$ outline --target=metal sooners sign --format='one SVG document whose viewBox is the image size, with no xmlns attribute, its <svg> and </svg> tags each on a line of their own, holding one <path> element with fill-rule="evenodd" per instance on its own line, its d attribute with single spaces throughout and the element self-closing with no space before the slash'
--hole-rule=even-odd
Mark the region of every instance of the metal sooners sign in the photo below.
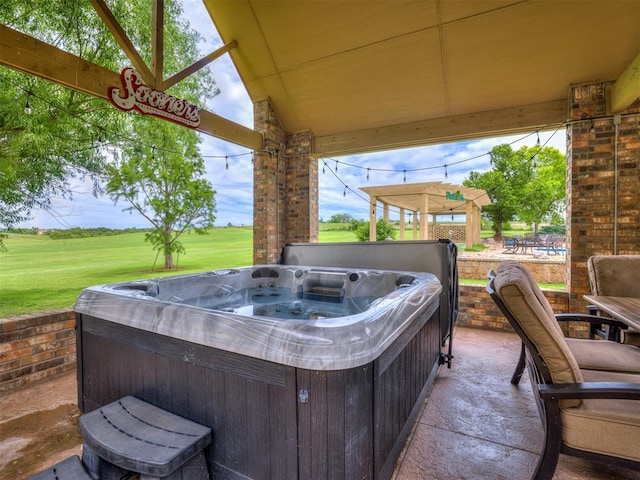
<svg viewBox="0 0 640 480">
<path fill-rule="evenodd" d="M 140 75 L 134 68 L 128 67 L 122 70 L 120 75 L 122 87 L 109 87 L 108 96 L 111 103 L 118 108 L 124 111 L 136 110 L 143 114 L 160 117 L 190 128 L 197 128 L 200 124 L 200 108 L 187 101 L 154 89 L 144 84 Z"/>
</svg>

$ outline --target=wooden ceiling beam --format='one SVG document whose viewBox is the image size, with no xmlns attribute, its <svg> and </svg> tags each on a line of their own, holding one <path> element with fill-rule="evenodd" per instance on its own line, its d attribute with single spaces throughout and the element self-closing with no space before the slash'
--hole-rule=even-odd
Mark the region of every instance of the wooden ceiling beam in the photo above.
<svg viewBox="0 0 640 480">
<path fill-rule="evenodd" d="M 630 105 L 640 97 L 640 55 L 639 53 L 631 63 L 620 76 L 616 82 L 610 88 L 608 94 L 608 107 L 609 113 L 620 113 L 627 109 Z"/>
<path fill-rule="evenodd" d="M 108 88 L 120 85 L 120 74 L 114 72 L 5 26 L 0 24 L 0 65 L 8 67 L 108 101 Z M 263 149 L 263 139 L 260 133 L 208 111 L 200 110 L 201 124 L 196 130 L 253 150 Z"/>
<path fill-rule="evenodd" d="M 438 144 L 511 134 L 530 133 L 537 128 L 542 129 L 548 126 L 557 126 L 568 119 L 568 107 L 566 98 L 544 103 L 459 115 L 404 124 L 381 127 L 332 135 L 315 137 L 315 154 L 319 158 L 337 155 L 344 155 L 418 146 Z"/>
<path fill-rule="evenodd" d="M 90 2 L 118 43 L 123 51 L 132 63 L 132 65 L 142 76 L 146 84 L 156 89 L 156 79 L 152 72 L 146 64 L 125 32 L 103 0 L 90 0 Z"/>
</svg>

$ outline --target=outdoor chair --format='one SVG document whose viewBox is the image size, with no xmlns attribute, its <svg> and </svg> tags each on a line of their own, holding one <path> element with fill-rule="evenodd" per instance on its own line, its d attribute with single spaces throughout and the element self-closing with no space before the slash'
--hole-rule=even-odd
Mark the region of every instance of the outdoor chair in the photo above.
<svg viewBox="0 0 640 480">
<path fill-rule="evenodd" d="M 587 260 L 587 264 L 591 293 L 598 296 L 633 297 L 640 297 L 640 282 L 638 278 L 638 272 L 640 272 L 640 255 L 600 255 L 592 256 Z M 594 324 L 592 334 L 629 344 L 640 346 L 640 331 L 636 329 L 621 330 L 611 325 Z M 593 313 L 599 313 L 595 307 L 589 306 L 588 310 Z"/>
<path fill-rule="evenodd" d="M 496 272 L 490 272 L 487 290 L 525 345 L 527 368 L 544 430 L 544 445 L 532 479 L 552 479 L 560 453 L 584 458 L 640 471 L 640 375 L 582 368 L 574 356 L 550 307 L 539 288 L 515 261 L 503 261 Z M 601 341 L 590 341 L 595 344 Z"/>
<path fill-rule="evenodd" d="M 502 240 L 503 244 L 503 254 L 513 254 L 517 253 L 518 247 L 518 242 L 517 238 L 504 236 Z"/>
<path fill-rule="evenodd" d="M 617 372 L 624 373 L 640 374 L 640 349 L 627 345 L 623 345 L 613 341 L 594 341 L 589 339 L 573 338 L 564 339 L 581 369 Z M 589 324 L 590 330 L 592 325 L 602 325 L 602 321 L 614 328 L 624 329 L 628 327 L 616 320 L 609 318 L 580 313 L 554 314 L 553 310 L 531 274 L 522 264 L 514 261 L 504 261 L 504 265 L 520 270 L 522 274 L 528 281 L 533 292 L 546 310 L 547 314 L 556 319 L 557 327 L 561 330 L 560 324 L 564 322 L 584 322 Z M 523 341 L 519 359 L 511 379 L 511 384 L 518 385 L 526 365 L 526 349 Z"/>
</svg>

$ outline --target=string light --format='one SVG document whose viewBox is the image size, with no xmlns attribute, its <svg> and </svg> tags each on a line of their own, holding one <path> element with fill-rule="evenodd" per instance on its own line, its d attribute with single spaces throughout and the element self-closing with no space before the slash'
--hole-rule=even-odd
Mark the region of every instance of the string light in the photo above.
<svg viewBox="0 0 640 480">
<path fill-rule="evenodd" d="M 229 156 L 225 156 L 225 170 L 229 170 L 228 157 Z"/>
<path fill-rule="evenodd" d="M 406 170 L 407 169 L 403 170 L 403 180 L 405 184 L 406 182 Z"/>
<path fill-rule="evenodd" d="M 26 101 L 24 109 L 24 113 L 28 115 L 30 115 L 32 112 L 31 106 L 29 101 L 31 93 L 31 92 L 28 91 L 27 94 Z"/>
<path fill-rule="evenodd" d="M 343 197 L 346 197 L 346 194 L 348 187 L 346 184 L 343 191 Z"/>
<path fill-rule="evenodd" d="M 444 175 L 446 180 L 448 177 L 447 164 L 444 165 L 445 173 Z"/>
<path fill-rule="evenodd" d="M 406 184 L 406 176 L 407 172 L 424 171 L 444 167 L 445 171 L 445 178 L 448 178 L 448 166 L 456 165 L 489 155 L 489 165 L 494 165 L 494 160 L 490 152 L 486 152 L 478 155 L 448 164 L 431 166 L 412 169 L 403 169 L 403 179 Z M 339 163 L 355 168 L 367 168 L 366 179 L 370 180 L 371 171 L 375 170 L 389 172 L 398 172 L 399 170 L 394 169 L 374 168 L 355 165 L 335 159 L 335 172 L 339 171 Z M 228 160 L 231 157 L 235 157 L 245 155 L 251 155 L 251 163 L 255 163 L 255 152 L 252 151 L 233 155 L 202 155 L 201 158 L 225 158 L 225 169 L 229 169 Z M 27 95 L 25 106 L 25 113 L 30 114 L 32 110 L 30 100 L 31 95 L 37 96 L 30 90 L 15 84 L 16 87 L 24 90 Z M 534 133 L 536 134 L 536 143 L 539 147 L 541 143 L 538 128 L 535 131 L 513 141 L 511 145 L 521 141 Z M 566 126 L 568 122 L 563 122 L 555 125 L 557 126 L 555 131 L 545 143 L 545 146 L 551 139 L 562 127 Z M 145 145 L 138 139 L 134 139 L 114 133 L 125 141 Z M 64 108 L 54 104 L 45 99 L 41 100 L 59 110 L 66 111 Z M 591 119 L 591 125 L 590 132 L 595 134 L 595 128 L 594 119 Z M 327 162 L 323 160 L 323 164 L 322 173 L 326 173 Z M 152 145 L 152 158 L 155 158 L 156 145 Z M 14 83 L 1 75 L 0 80 L 10 83 Z M 92 125 L 102 133 L 108 133 L 98 126 Z M 102 136 L 100 133 L 98 142 L 102 142 Z M 169 153 L 177 153 L 164 149 L 160 149 Z M 348 188 L 345 184 L 345 189 L 343 193 L 346 197 L 346 189 Z M 264 152 L 274 156 L 272 151 Z M 536 165 L 534 157 L 533 161 L 534 169 Z M 545 125 L 545 129 L 552 125 Z M 72 115 L 74 113 L 66 112 Z"/>
</svg>

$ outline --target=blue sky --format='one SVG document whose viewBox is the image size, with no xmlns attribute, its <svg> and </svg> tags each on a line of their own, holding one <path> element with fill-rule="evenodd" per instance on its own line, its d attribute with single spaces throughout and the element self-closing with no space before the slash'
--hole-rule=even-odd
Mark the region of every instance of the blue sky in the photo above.
<svg viewBox="0 0 640 480">
<path fill-rule="evenodd" d="M 446 144 L 326 159 L 325 174 L 322 173 L 323 160 L 319 160 L 319 197 L 320 219 L 328 220 L 333 214 L 348 213 L 355 218 L 368 219 L 368 200 L 366 195 L 359 191 L 361 187 L 403 183 L 406 169 L 406 183 L 439 181 L 460 185 L 472 170 L 485 171 L 489 169 L 488 153 L 496 144 L 509 143 L 515 149 L 536 144 L 537 136 L 533 131 L 531 134 Z M 207 177 L 217 192 L 216 198 L 217 204 L 216 225 L 248 225 L 252 224 L 253 180 L 251 157 L 248 149 L 202 134 L 201 153 L 205 158 Z M 92 197 L 92 184 L 77 181 L 73 186 L 73 198 L 53 198 L 51 211 L 33 211 L 31 220 L 20 226 L 45 228 L 94 227 L 102 226 L 114 228 L 147 227 L 147 223 L 141 216 L 122 211 L 127 205 L 114 203 L 108 196 Z M 229 58 L 227 54 L 209 65 L 222 93 L 207 103 L 207 109 L 250 128 L 254 127 L 252 104 Z M 185 12 L 192 26 L 205 37 L 200 49 L 203 55 L 222 45 L 200 0 L 183 0 Z M 565 130 L 539 133 L 542 145 L 555 147 L 564 154 L 566 150 Z M 225 169 L 225 156 L 228 156 L 229 170 Z M 445 164 L 449 165 L 445 179 Z M 368 181 L 366 168 L 370 168 Z M 378 169 L 395 171 L 375 171 Z"/>
</svg>

